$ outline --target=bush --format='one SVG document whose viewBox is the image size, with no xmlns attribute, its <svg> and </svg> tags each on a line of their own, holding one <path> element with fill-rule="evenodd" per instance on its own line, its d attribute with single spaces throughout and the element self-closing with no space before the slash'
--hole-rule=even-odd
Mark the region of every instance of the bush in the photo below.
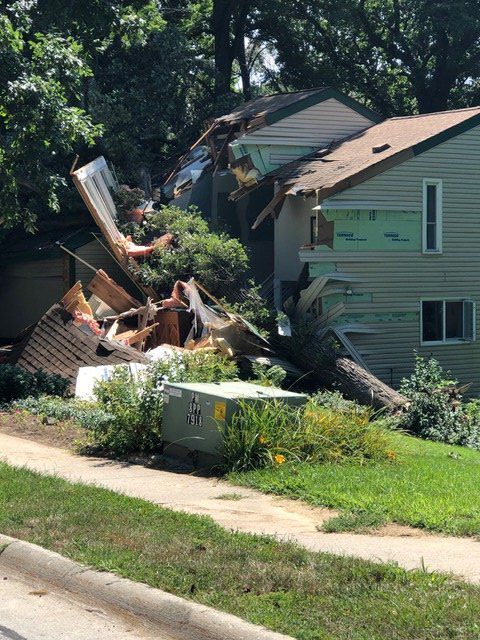
<svg viewBox="0 0 480 640">
<path fill-rule="evenodd" d="M 175 352 L 167 359 L 154 362 L 149 366 L 149 370 L 156 373 L 155 375 L 171 382 L 216 382 L 229 381 L 238 379 L 238 369 L 236 363 L 219 354 L 199 351 L 185 351 L 179 353 Z"/>
<path fill-rule="evenodd" d="M 116 455 L 125 455 L 133 451 L 147 453 L 158 449 L 161 444 L 161 423 L 163 407 L 163 397 L 161 379 L 156 376 L 154 371 L 149 370 L 137 380 L 133 380 L 128 368 L 121 367 L 116 369 L 110 379 L 97 383 L 95 387 L 95 394 L 100 408 L 108 414 L 112 416 L 111 420 L 97 424 L 88 430 L 91 438 L 96 445 Z"/>
<path fill-rule="evenodd" d="M 286 371 L 279 365 L 274 365 L 270 366 L 260 363 L 253 363 L 252 367 L 252 371 L 254 378 L 250 381 L 263 386 L 274 387 L 281 387 L 287 375 Z"/>
<path fill-rule="evenodd" d="M 95 390 L 98 406 L 107 414 L 111 416 L 111 420 L 96 423 L 88 429 L 90 439 L 98 446 L 116 455 L 125 455 L 131 452 L 147 453 L 159 450 L 161 443 L 161 429 L 163 409 L 163 382 L 217 382 L 236 379 L 238 374 L 236 365 L 222 356 L 212 353 L 192 352 L 173 353 L 168 359 L 152 363 L 142 373 L 138 381 L 133 380 L 127 368 L 118 368 L 110 379 L 96 385 Z"/>
<path fill-rule="evenodd" d="M 36 416 L 52 418 L 59 421 L 72 421 L 81 426 L 87 430 L 95 429 L 101 424 L 105 424 L 113 420 L 113 416 L 100 409 L 95 403 L 74 398 L 67 399 L 51 396 L 41 396 L 37 397 L 28 397 L 17 401 L 12 404 L 12 408 L 22 410 Z"/>
<path fill-rule="evenodd" d="M 351 411 L 360 413 L 365 412 L 371 412 L 371 408 L 363 406 L 352 400 L 347 399 L 338 391 L 321 390 L 317 392 L 311 397 L 311 401 L 318 406 L 330 409 L 337 412 L 351 412 Z"/>
<path fill-rule="evenodd" d="M 233 301 L 225 298 L 221 301 L 230 312 L 243 316 L 243 319 L 251 323 L 263 337 L 267 338 L 276 331 L 277 317 L 277 312 L 273 310 L 266 300 L 260 294 L 260 286 L 255 284 L 254 280 L 249 280 L 246 287 L 241 289 L 239 293 L 239 300 Z"/>
<path fill-rule="evenodd" d="M 157 249 L 144 264 L 139 267 L 139 273 L 144 283 L 150 285 L 164 293 L 170 293 L 175 279 L 186 280 L 193 276 L 215 295 L 221 296 L 230 291 L 238 291 L 243 283 L 249 266 L 247 253 L 240 241 L 231 237 L 224 233 L 214 233 L 210 231 L 207 222 L 193 208 L 186 211 L 174 206 L 163 206 L 157 213 L 149 214 L 145 223 L 135 234 L 136 241 L 144 241 L 146 237 L 157 237 L 166 232 L 172 233 L 175 240 L 175 246 Z"/>
<path fill-rule="evenodd" d="M 443 370 L 438 361 L 433 358 L 427 359 L 421 356 L 416 356 L 414 372 L 411 377 L 402 381 L 400 391 L 410 402 L 401 419 L 400 426 L 411 433 L 423 438 L 455 445 L 462 445 L 480 449 L 480 427 L 479 414 L 476 404 L 464 405 L 456 380 L 452 380 Z"/>
<path fill-rule="evenodd" d="M 360 412 L 351 410 L 339 412 L 320 407 L 312 402 L 301 408 L 293 408 L 281 402 L 260 401 L 253 403 L 241 402 L 239 410 L 233 417 L 230 423 L 220 427 L 222 434 L 226 460 L 225 464 L 228 471 L 243 471 L 291 462 L 325 463 L 352 460 L 363 462 L 369 460 L 390 459 L 396 457 L 390 445 L 390 435 L 375 422 L 370 421 L 371 413 L 367 410 Z"/>
<path fill-rule="evenodd" d="M 18 366 L 10 364 L 0 364 L 0 403 L 8 403 L 14 400 L 31 396 L 38 396 L 43 394 L 54 395 L 65 397 L 68 393 L 70 382 L 66 379 L 56 374 L 48 374 L 40 369 L 33 374 Z"/>
</svg>

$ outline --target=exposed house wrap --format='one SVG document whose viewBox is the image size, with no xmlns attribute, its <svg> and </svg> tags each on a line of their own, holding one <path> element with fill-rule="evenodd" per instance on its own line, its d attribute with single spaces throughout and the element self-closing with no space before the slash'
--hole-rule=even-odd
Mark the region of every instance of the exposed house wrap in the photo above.
<svg viewBox="0 0 480 640">
<path fill-rule="evenodd" d="M 278 188 L 288 188 L 284 205 L 275 223 L 275 275 L 286 283 L 296 280 L 304 264 L 312 281 L 328 278 L 310 312 L 321 324 L 327 318 L 329 327 L 346 336 L 369 369 L 388 384 L 398 385 L 402 377 L 412 370 L 414 349 L 425 355 L 432 354 L 463 383 L 474 383 L 469 392 L 478 393 L 480 374 L 480 345 L 476 339 L 478 287 L 480 278 L 479 239 L 480 107 L 456 111 L 388 120 L 342 142 L 327 155 L 307 157 L 277 171 Z M 426 250 L 428 200 L 426 194 L 427 184 L 437 185 L 436 223 L 439 241 L 436 250 Z M 437 336 L 428 336 L 432 305 L 437 308 L 435 319 Z"/>
<path fill-rule="evenodd" d="M 182 208 L 195 204 L 215 224 L 227 229 L 251 250 L 253 272 L 259 282 L 271 276 L 273 268 L 273 231 L 272 218 L 276 216 L 282 205 L 279 197 L 272 206 L 273 188 L 273 173 L 284 165 L 334 141 L 364 129 L 379 121 L 379 116 L 347 96 L 329 87 L 319 87 L 306 90 L 262 96 L 241 105 L 232 112 L 216 119 L 205 133 L 177 163 L 166 179 L 162 187 L 166 197 Z"/>
</svg>

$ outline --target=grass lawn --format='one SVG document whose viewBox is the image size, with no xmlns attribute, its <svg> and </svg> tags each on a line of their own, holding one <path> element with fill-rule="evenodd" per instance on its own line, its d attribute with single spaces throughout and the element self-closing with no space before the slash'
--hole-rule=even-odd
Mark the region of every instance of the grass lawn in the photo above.
<svg viewBox="0 0 480 640">
<path fill-rule="evenodd" d="M 240 474 L 233 474 L 229 477 L 234 483 L 251 486 L 264 491 L 300 499 L 312 504 L 342 509 L 347 513 L 332 521 L 327 530 L 346 530 L 378 525 L 384 522 L 395 522 L 453 535 L 480 535 L 480 452 L 461 447 L 453 447 L 395 433 L 394 441 L 398 455 L 397 461 L 362 466 L 358 464 L 322 465 L 288 465 Z"/>
<path fill-rule="evenodd" d="M 126 497 L 103 489 L 72 484 L 54 477 L 45 477 L 0 463 L 0 531 L 59 552 L 76 560 L 232 613 L 303 640 L 383 640 L 388 637 L 397 640 L 442 640 L 446 638 L 462 640 L 478 640 L 480 633 L 480 589 L 434 574 L 406 571 L 390 565 L 378 565 L 359 560 L 312 553 L 291 544 L 281 543 L 269 538 L 226 532 L 209 518 L 177 513 L 138 499 Z"/>
</svg>

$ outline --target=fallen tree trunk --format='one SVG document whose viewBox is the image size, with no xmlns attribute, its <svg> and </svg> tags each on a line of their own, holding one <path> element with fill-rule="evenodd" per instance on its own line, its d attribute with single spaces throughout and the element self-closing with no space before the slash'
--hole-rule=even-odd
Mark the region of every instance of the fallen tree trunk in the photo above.
<svg viewBox="0 0 480 640">
<path fill-rule="evenodd" d="M 339 357 L 320 369 L 314 370 L 313 375 L 321 384 L 338 390 L 347 398 L 366 405 L 370 405 L 376 409 L 381 409 L 385 408 L 390 410 L 398 408 L 406 403 L 406 398 L 350 359 L 345 357 Z"/>
<path fill-rule="evenodd" d="M 326 340 L 319 340 L 305 332 L 300 335 L 294 332 L 293 337 L 275 341 L 279 351 L 307 374 L 305 382 L 314 382 L 318 388 L 326 388 L 339 391 L 347 398 L 378 409 L 395 410 L 407 403 L 406 398 L 386 384 L 353 360 L 339 353 L 338 349 L 332 347 L 330 342 Z"/>
</svg>

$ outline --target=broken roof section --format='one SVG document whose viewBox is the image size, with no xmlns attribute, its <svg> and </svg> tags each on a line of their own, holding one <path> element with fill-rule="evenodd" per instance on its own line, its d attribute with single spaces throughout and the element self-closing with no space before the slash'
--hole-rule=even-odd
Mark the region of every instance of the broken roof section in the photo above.
<svg viewBox="0 0 480 640">
<path fill-rule="evenodd" d="M 214 172 L 228 167 L 236 175 L 240 189 L 230 195 L 233 200 L 245 194 L 248 190 L 281 164 L 303 156 L 319 146 L 310 138 L 306 144 L 292 143 L 299 149 L 281 150 L 282 141 L 272 125 L 328 101 L 333 102 L 338 106 L 348 107 L 349 113 L 355 113 L 358 121 L 353 130 L 357 131 L 381 120 L 380 116 L 353 99 L 330 87 L 320 87 L 306 90 L 273 94 L 259 97 L 241 105 L 232 112 L 214 120 L 207 130 L 178 161 L 162 185 L 165 196 L 172 199 L 192 187 L 205 172 Z M 260 131 L 266 127 L 271 127 L 270 131 L 275 139 L 264 144 L 277 147 L 273 164 L 269 166 L 269 161 L 258 157 L 257 150 L 234 149 L 239 143 L 244 144 L 251 133 Z M 331 136 L 340 138 L 352 132 L 348 130 L 343 130 L 341 135 Z"/>
<path fill-rule="evenodd" d="M 58 303 L 50 308 L 47 312 L 14 349 L 11 360 L 28 371 L 34 372 L 40 369 L 48 373 L 55 373 L 68 379 L 73 387 L 80 367 L 85 366 L 115 364 L 124 364 L 132 362 L 147 362 L 146 356 L 139 351 L 118 341 L 108 340 L 93 334 L 89 334 L 76 324 L 71 314 L 66 310 L 62 304 Z"/>
<path fill-rule="evenodd" d="M 274 177 L 283 188 L 288 187 L 285 193 L 308 195 L 315 193 L 322 200 L 375 176 L 471 128 L 480 124 L 480 106 L 458 110 L 411 116 L 390 118 L 363 131 L 338 142 L 330 148 L 318 151 L 285 165 L 275 172 Z"/>
<path fill-rule="evenodd" d="M 266 95 L 244 103 L 232 112 L 216 119 L 215 123 L 232 125 L 244 122 L 249 124 L 249 128 L 271 125 L 282 119 L 309 107 L 329 99 L 334 98 L 352 108 L 375 122 L 382 120 L 381 116 L 340 92 L 330 87 L 318 87 L 312 89 Z"/>
</svg>

